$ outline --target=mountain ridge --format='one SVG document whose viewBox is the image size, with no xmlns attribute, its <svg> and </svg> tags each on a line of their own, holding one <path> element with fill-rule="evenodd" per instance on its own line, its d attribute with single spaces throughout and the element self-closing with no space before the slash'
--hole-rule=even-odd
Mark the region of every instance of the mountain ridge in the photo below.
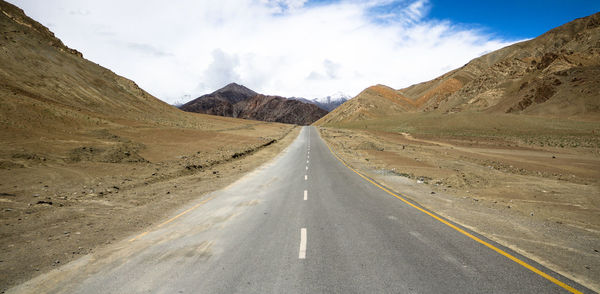
<svg viewBox="0 0 600 294">
<path fill-rule="evenodd" d="M 321 98 L 308 99 L 299 97 L 289 97 L 288 99 L 298 100 L 303 102 L 317 105 L 320 108 L 329 112 L 333 110 L 341 105 L 350 99 L 351 97 L 341 94 L 340 95 L 323 97 Z"/>
<path fill-rule="evenodd" d="M 597 98 L 600 88 L 600 12 L 586 17 L 579 18 L 549 31 L 533 39 L 513 44 L 471 60 L 463 66 L 446 73 L 432 80 L 416 84 L 398 90 L 382 85 L 378 85 L 367 88 L 358 95 L 320 120 L 315 124 L 324 124 L 367 119 L 375 117 L 393 115 L 404 112 L 431 112 L 452 113 L 468 111 L 491 113 L 507 113 L 585 119 L 597 119 L 600 112 L 600 102 Z"/>
<path fill-rule="evenodd" d="M 231 83 L 209 94 L 203 95 L 184 104 L 178 108 L 185 111 L 238 118 L 303 125 L 309 125 L 325 115 L 327 111 L 320 108 L 315 104 L 302 101 L 298 99 L 290 99 L 278 96 L 265 95 L 257 93 L 244 86 L 235 83 Z"/>
</svg>

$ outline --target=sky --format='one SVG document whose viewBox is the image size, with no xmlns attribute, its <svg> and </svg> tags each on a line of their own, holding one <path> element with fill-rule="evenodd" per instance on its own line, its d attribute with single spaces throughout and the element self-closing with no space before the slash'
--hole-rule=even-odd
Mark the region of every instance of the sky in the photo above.
<svg viewBox="0 0 600 294">
<path fill-rule="evenodd" d="M 46 26 L 68 46 L 82 52 L 84 57 L 132 80 L 155 97 L 171 104 L 185 102 L 234 82 L 244 85 L 260 93 L 288 97 L 319 98 L 341 93 L 352 97 L 371 85 L 382 84 L 398 89 L 426 81 L 466 64 L 469 60 L 519 41 L 530 39 L 566 22 L 600 11 L 600 0 L 495 1 L 377 0 L 187 0 L 168 1 L 148 0 L 8 0 L 24 10 L 26 14 Z"/>
</svg>

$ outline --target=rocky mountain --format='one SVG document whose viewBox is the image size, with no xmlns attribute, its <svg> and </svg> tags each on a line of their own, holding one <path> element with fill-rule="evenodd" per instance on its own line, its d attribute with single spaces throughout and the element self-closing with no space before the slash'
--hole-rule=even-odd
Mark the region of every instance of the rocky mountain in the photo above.
<svg viewBox="0 0 600 294">
<path fill-rule="evenodd" d="M 600 113 L 600 12 L 590 16 L 578 19 L 551 30 L 536 38 L 509 46 L 474 59 L 462 67 L 447 73 L 435 79 L 398 90 L 382 85 L 371 86 L 320 120 L 318 124 L 341 122 L 393 115 L 404 112 L 431 112 L 452 113 L 468 111 L 491 113 L 502 113 L 599 120 Z"/>
<path fill-rule="evenodd" d="M 212 115 L 216 115 L 234 117 L 238 117 L 241 110 L 241 105 L 235 106 L 237 103 L 258 95 L 259 94 L 241 85 L 234 83 L 232 83 L 210 94 L 204 95 L 198 98 L 188 102 L 179 107 L 181 109 L 190 112 L 203 113 Z"/>
<path fill-rule="evenodd" d="M 270 121 L 302 125 L 309 125 L 317 120 L 327 114 L 327 111 L 321 109 L 315 105 L 276 96 L 257 95 L 236 105 L 244 106 L 238 116 L 240 118 L 253 119 L 265 121 Z"/>
<path fill-rule="evenodd" d="M 325 110 L 329 111 L 329 112 L 335 109 L 350 99 L 352 98 L 348 96 L 343 95 L 345 96 L 334 97 L 328 96 L 323 99 L 319 100 L 316 99 L 312 101 L 315 101 L 316 105 Z"/>
<path fill-rule="evenodd" d="M 292 99 L 299 100 L 307 103 L 311 103 L 316 105 L 320 108 L 325 110 L 329 112 L 333 110 L 352 98 L 352 97 L 346 95 L 340 92 L 333 95 L 321 98 L 315 98 L 311 100 L 303 98 L 289 98 Z"/>
<path fill-rule="evenodd" d="M 298 100 L 284 98 L 284 97 L 261 95 L 241 85 L 232 83 L 212 93 L 202 96 L 182 105 L 180 108 L 184 111 L 224 116 L 273 122 L 277 122 L 302 125 L 308 125 L 327 114 L 327 111 L 321 109 L 316 105 Z"/>
<path fill-rule="evenodd" d="M 44 163 L 69 161 L 74 159 L 93 158 L 108 162 L 126 162 L 143 160 L 135 153 L 146 147 L 132 138 L 114 135 L 118 132 L 134 128 L 149 130 L 160 128 L 179 128 L 199 130 L 216 130 L 246 122 L 187 113 L 159 100 L 140 88 L 136 83 L 84 58 L 81 53 L 64 45 L 51 31 L 26 15 L 20 8 L 0 0 L 0 171 L 11 166 L 27 166 L 37 160 Z M 232 99 L 245 98 L 223 93 Z M 254 92 L 241 92 L 249 95 Z"/>
<path fill-rule="evenodd" d="M 25 15 L 22 9 L 0 0 L 0 43 L 2 50 L 0 54 L 0 122 L 4 134 L 19 134 L 31 136 L 74 133 L 89 127 L 115 126 L 117 121 L 125 121 L 166 125 L 187 123 L 191 118 L 184 113 L 152 96 L 137 86 L 135 82 L 117 75 L 111 71 L 83 58 L 81 53 L 66 46 L 45 27 Z"/>
</svg>

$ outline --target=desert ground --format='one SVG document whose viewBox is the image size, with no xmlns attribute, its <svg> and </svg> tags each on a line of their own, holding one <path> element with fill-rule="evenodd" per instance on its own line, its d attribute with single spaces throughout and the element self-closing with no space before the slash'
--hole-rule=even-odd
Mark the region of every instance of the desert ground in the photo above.
<svg viewBox="0 0 600 294">
<path fill-rule="evenodd" d="M 0 216 L 2 223 L 0 234 L 0 293 L 10 287 L 86 254 L 160 221 L 172 214 L 175 210 L 207 193 L 224 187 L 279 153 L 296 137 L 299 129 L 291 125 L 225 118 L 194 114 L 206 125 L 202 128 L 161 126 L 145 124 L 121 125 L 117 127 L 88 128 L 66 135 L 28 136 L 13 132 L 2 132 L 3 136 L 11 139 L 1 141 L 0 164 Z"/>
<path fill-rule="evenodd" d="M 600 292 L 600 125 L 596 122 L 561 120 L 540 117 L 502 116 L 470 113 L 453 115 L 428 114 L 406 114 L 400 117 L 350 123 L 333 127 L 319 127 L 321 136 L 344 161 L 366 175 L 439 214 L 453 221 L 469 228 L 595 290 Z M 472 121 L 481 121 L 477 126 Z"/>
</svg>

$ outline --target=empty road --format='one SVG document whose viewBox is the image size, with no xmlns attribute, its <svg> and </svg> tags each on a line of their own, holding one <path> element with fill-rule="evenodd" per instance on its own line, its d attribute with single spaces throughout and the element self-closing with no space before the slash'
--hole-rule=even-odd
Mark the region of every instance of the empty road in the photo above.
<svg viewBox="0 0 600 294">
<path fill-rule="evenodd" d="M 82 258 L 12 289 L 8 293 L 567 293 L 571 291 L 591 292 L 581 286 L 495 243 L 435 216 L 364 178 L 347 167 L 333 155 L 313 127 L 304 127 L 297 139 L 276 158 L 224 189 L 204 196 L 179 212 L 167 221 L 91 255 Z"/>
</svg>

